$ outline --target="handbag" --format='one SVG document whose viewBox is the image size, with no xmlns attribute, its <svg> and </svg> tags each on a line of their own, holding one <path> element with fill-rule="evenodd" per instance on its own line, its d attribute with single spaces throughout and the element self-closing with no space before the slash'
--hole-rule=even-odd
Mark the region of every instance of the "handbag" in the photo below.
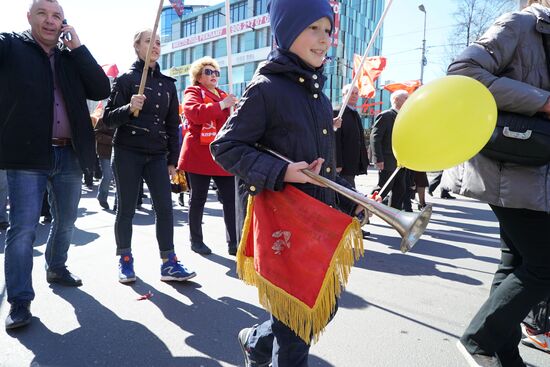
<svg viewBox="0 0 550 367">
<path fill-rule="evenodd" d="M 540 166 L 550 162 L 550 121 L 546 116 L 537 114 L 533 116 L 527 116 L 515 113 L 502 111 L 498 111 L 497 121 L 495 129 L 487 144 L 481 149 L 481 154 L 501 162 L 508 162 L 528 166 Z M 543 34 L 543 47 L 548 61 L 550 38 L 545 34 Z M 547 65 L 549 74 L 550 76 L 550 65 Z"/>
<path fill-rule="evenodd" d="M 547 118 L 536 115 L 532 117 L 510 112 L 499 111 L 498 114 L 496 127 L 488 142 L 481 151 L 483 155 L 501 162 L 508 162 L 528 166 L 538 166 L 546 164 L 550 161 L 550 122 Z"/>
</svg>

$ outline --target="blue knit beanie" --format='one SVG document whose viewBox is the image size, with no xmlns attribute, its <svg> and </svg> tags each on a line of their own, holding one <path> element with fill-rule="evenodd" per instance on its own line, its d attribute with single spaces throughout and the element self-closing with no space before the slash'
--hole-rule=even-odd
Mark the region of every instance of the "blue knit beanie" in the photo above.
<svg viewBox="0 0 550 367">
<path fill-rule="evenodd" d="M 320 19 L 326 17 L 330 20 L 331 26 L 331 33 L 334 28 L 333 10 L 328 0 L 271 0 L 268 6 L 271 26 L 277 45 L 283 49 L 289 50 L 293 42 L 300 34 L 305 29 L 311 24 Z"/>
</svg>

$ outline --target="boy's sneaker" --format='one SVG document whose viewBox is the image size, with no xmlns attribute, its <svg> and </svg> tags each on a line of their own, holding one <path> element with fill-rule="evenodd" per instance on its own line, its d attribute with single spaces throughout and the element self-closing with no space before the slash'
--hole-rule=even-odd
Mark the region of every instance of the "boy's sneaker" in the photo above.
<svg viewBox="0 0 550 367">
<path fill-rule="evenodd" d="M 533 330 L 528 327 L 523 323 L 521 323 L 521 329 L 524 336 L 521 341 L 522 344 L 539 349 L 548 353 L 550 353 L 550 332 L 542 334 L 535 334 Z"/>
<path fill-rule="evenodd" d="M 196 273 L 188 270 L 179 262 L 175 254 L 171 253 L 168 257 L 168 261 L 167 261 L 161 265 L 161 281 L 186 281 L 196 276 Z"/>
<path fill-rule="evenodd" d="M 124 254 L 120 256 L 119 263 L 119 283 L 126 283 L 135 282 L 136 278 L 133 265 L 134 260 L 132 255 L 130 253 Z"/>
<path fill-rule="evenodd" d="M 458 340 L 457 345 L 458 350 L 459 350 L 467 362 L 469 367 L 502 367 L 499 360 L 496 356 L 491 356 L 479 354 L 471 354 L 464 346 L 460 340 Z"/>
<path fill-rule="evenodd" d="M 250 350 L 248 347 L 248 340 L 251 334 L 254 330 L 257 325 L 253 325 L 255 326 L 249 328 L 245 328 L 240 331 L 238 335 L 238 341 L 242 351 L 244 358 L 245 363 L 244 364 L 245 367 L 270 367 L 272 362 L 259 363 L 253 360 L 250 354 Z"/>
</svg>

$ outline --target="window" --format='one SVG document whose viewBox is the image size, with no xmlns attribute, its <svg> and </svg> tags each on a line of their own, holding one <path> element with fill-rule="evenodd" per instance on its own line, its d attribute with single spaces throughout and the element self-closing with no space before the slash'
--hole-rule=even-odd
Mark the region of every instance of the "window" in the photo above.
<svg viewBox="0 0 550 367">
<path fill-rule="evenodd" d="M 181 36 L 182 38 L 190 36 L 196 33 L 197 32 L 196 27 L 197 22 L 197 18 L 193 18 L 193 19 L 188 20 L 181 23 Z"/>
<path fill-rule="evenodd" d="M 267 27 L 260 29 L 255 32 L 255 48 L 261 48 L 266 47 L 270 45 L 271 37 L 271 32 L 270 27 Z"/>
<path fill-rule="evenodd" d="M 238 3 L 230 5 L 231 23 L 239 21 L 245 19 L 246 15 L 246 7 L 247 1 L 243 1 Z"/>
<path fill-rule="evenodd" d="M 231 52 L 234 53 L 239 53 L 245 51 L 244 44 L 244 38 L 245 34 L 240 34 L 231 37 Z"/>
<path fill-rule="evenodd" d="M 212 57 L 213 55 L 213 42 L 208 42 L 204 44 L 203 52 L 204 56 L 208 56 Z"/>
<path fill-rule="evenodd" d="M 267 0 L 255 0 L 254 7 L 254 15 L 257 15 L 255 16 L 262 14 L 267 13 Z"/>
<path fill-rule="evenodd" d="M 206 13 L 203 17 L 203 31 L 206 31 L 220 27 L 220 20 L 219 11 L 217 10 L 212 12 Z"/>
<path fill-rule="evenodd" d="M 222 57 L 227 55 L 226 39 L 225 38 L 214 41 L 213 45 L 212 54 L 211 56 L 214 58 Z"/>
<path fill-rule="evenodd" d="M 163 10 L 161 14 L 161 31 L 160 29 L 161 42 L 168 42 L 172 40 L 172 24 L 178 17 L 173 8 Z"/>
</svg>

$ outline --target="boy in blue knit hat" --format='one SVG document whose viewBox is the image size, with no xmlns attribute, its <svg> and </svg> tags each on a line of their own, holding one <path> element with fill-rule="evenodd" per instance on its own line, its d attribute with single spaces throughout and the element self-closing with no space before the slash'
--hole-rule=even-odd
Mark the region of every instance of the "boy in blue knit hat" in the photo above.
<svg viewBox="0 0 550 367">
<path fill-rule="evenodd" d="M 255 195 L 264 190 L 280 191 L 288 182 L 316 199 L 350 214 L 354 213 L 355 205 L 343 198 L 337 198 L 332 190 L 315 184 L 302 170 L 307 168 L 323 176 L 349 187 L 344 181 L 336 176 L 332 107 L 329 100 L 322 91 L 326 78 L 323 74 L 323 63 L 331 44 L 331 35 L 333 28 L 333 11 L 327 0 L 272 0 L 268 5 L 272 30 L 278 47 L 270 53 L 266 62 L 260 65 L 234 113 L 211 145 L 211 151 L 218 164 L 238 178 L 238 222 L 242 226 L 246 212 L 247 195 Z M 277 367 L 306 367 L 310 346 L 286 325 L 272 315 L 264 324 L 241 330 L 238 337 L 244 354 L 246 367 L 272 366 Z M 294 163 L 287 163 L 256 148 L 256 143 L 266 146 L 290 158 Z"/>
</svg>

